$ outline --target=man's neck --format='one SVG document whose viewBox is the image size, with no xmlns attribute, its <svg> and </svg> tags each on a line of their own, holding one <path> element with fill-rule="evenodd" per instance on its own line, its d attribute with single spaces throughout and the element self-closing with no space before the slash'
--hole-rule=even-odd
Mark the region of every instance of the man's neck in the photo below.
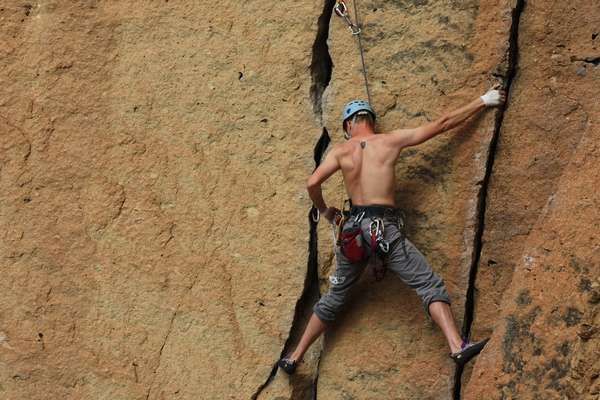
<svg viewBox="0 0 600 400">
<path fill-rule="evenodd" d="M 360 126 L 353 129 L 352 136 L 352 138 L 357 139 L 364 139 L 375 135 L 375 132 L 371 129 L 373 128 Z"/>
</svg>

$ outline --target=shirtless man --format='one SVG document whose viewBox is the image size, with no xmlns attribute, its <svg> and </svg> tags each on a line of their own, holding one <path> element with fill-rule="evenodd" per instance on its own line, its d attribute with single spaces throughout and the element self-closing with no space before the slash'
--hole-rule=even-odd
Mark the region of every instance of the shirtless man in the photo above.
<svg viewBox="0 0 600 400">
<path fill-rule="evenodd" d="M 400 230 L 395 202 L 395 164 L 402 149 L 420 144 L 459 125 L 468 118 L 488 107 L 501 105 L 505 100 L 505 92 L 493 89 L 464 106 L 446 114 L 434 121 L 413 129 L 398 129 L 385 134 L 376 134 L 374 130 L 375 113 L 367 102 L 358 100 L 347 104 L 343 114 L 343 127 L 347 141 L 334 146 L 308 180 L 307 187 L 310 197 L 322 216 L 332 223 L 339 213 L 336 208 L 327 206 L 322 195 L 321 184 L 338 170 L 342 170 L 346 190 L 352 202 L 350 214 L 343 227 L 344 231 L 354 226 L 361 229 L 363 243 L 370 243 L 373 224 L 377 222 L 384 227 L 375 233 L 380 234 L 383 263 L 415 291 L 422 301 L 425 310 L 441 329 L 447 340 L 450 350 L 450 357 L 459 365 L 463 365 L 482 350 L 488 339 L 475 343 L 462 341 L 450 307 L 450 300 L 443 281 L 433 271 L 423 256 Z M 344 304 L 351 286 L 357 281 L 367 264 L 368 259 L 350 260 L 349 252 L 336 246 L 336 271 L 330 278 L 330 290 L 315 304 L 311 317 L 295 351 L 278 361 L 278 365 L 289 374 L 294 373 L 298 363 L 314 340 L 324 332 Z"/>
</svg>

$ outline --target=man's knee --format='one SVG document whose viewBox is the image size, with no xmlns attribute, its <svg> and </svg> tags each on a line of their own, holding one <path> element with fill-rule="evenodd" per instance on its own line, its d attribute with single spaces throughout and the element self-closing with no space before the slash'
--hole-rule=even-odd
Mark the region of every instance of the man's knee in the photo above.
<svg viewBox="0 0 600 400">
<path fill-rule="evenodd" d="M 430 318 L 431 316 L 430 308 L 432 304 L 437 303 L 444 303 L 451 306 L 451 301 L 449 296 L 444 286 L 434 291 L 430 291 L 427 295 L 423 297 L 423 304 L 425 311 Z"/>
<path fill-rule="evenodd" d="M 432 309 L 436 308 L 439 310 L 440 308 L 445 306 L 450 307 L 451 303 L 448 297 L 444 298 L 440 297 L 441 298 L 437 298 L 433 297 L 427 304 L 424 304 L 427 313 L 431 318 L 432 310 Z"/>
<path fill-rule="evenodd" d="M 442 302 L 447 304 L 451 304 L 450 298 L 444 283 L 442 279 L 431 270 L 429 277 L 425 280 L 416 289 L 417 293 L 422 301 L 425 312 L 430 316 L 429 306 L 435 302 Z"/>
<path fill-rule="evenodd" d="M 329 324 L 335 321 L 335 316 L 336 318 L 338 312 L 338 308 L 331 305 L 324 301 L 320 301 L 324 298 L 323 297 L 313 306 L 313 311 L 318 318 L 325 324 Z"/>
<path fill-rule="evenodd" d="M 314 317 L 318 320 L 320 324 L 322 324 L 325 329 L 326 329 L 330 326 L 333 321 L 331 321 L 325 320 L 318 315 L 313 308 L 313 313 Z"/>
<path fill-rule="evenodd" d="M 316 316 L 325 324 L 329 324 L 335 321 L 337 315 L 342 305 L 337 304 L 330 299 L 326 294 L 313 306 L 313 311 Z"/>
</svg>

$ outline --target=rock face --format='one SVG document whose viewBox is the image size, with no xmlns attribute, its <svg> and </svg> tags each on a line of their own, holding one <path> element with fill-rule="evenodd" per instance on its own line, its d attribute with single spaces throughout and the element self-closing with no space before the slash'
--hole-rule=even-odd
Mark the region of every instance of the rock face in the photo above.
<svg viewBox="0 0 600 400">
<path fill-rule="evenodd" d="M 502 127 L 486 215 L 484 242 L 477 280 L 478 294 L 473 329 L 478 336 L 493 334 L 493 340 L 477 365 L 466 395 L 469 399 L 598 398 L 598 339 L 597 292 L 599 276 L 597 214 L 593 205 L 599 202 L 595 187 L 598 181 L 597 169 L 593 166 L 597 159 L 598 133 L 597 116 L 600 112 L 598 102 L 590 101 L 600 84 L 600 70 L 593 61 L 600 53 L 597 36 L 600 20 L 597 5 L 586 2 L 544 4 L 533 2 L 526 4 L 521 19 L 519 38 L 519 71 L 515 79 L 508 109 Z"/>
<path fill-rule="evenodd" d="M 558 399 L 597 399 L 600 393 L 600 385 L 597 380 L 600 370 L 600 344 L 598 340 L 600 289 L 599 273 L 600 253 L 598 246 L 598 215 L 595 210 L 600 200 L 594 185 L 600 177 L 594 165 L 599 161 L 598 142 L 600 138 L 597 129 L 586 132 L 559 182 L 559 189 L 549 201 L 536 225 L 529 235 L 513 278 L 513 283 L 504 294 L 500 317 L 490 343 L 476 364 L 464 398 L 469 399 L 535 399 L 539 398 Z M 581 170 L 588 171 L 582 177 Z"/>
<path fill-rule="evenodd" d="M 0 235 L 0 293 L 0 399 L 451 399 L 598 398 L 599 265 L 598 240 L 598 123 L 600 4 L 596 1 L 553 2 L 493 1 L 359 1 L 368 76 L 380 130 L 419 125 L 471 100 L 497 82 L 511 90 L 507 107 L 488 111 L 448 134 L 405 152 L 397 167 L 399 205 L 406 210 L 410 237 L 449 286 L 456 318 L 473 337 L 493 336 L 485 351 L 461 379 L 448 357 L 444 336 L 425 315 L 416 295 L 390 274 L 376 284 L 367 270 L 344 314 L 306 356 L 294 378 L 273 369 L 274 362 L 296 344 L 319 293 L 325 292 L 334 265 L 330 227 L 313 222 L 305 181 L 331 141 L 342 141 L 339 112 L 348 99 L 366 97 L 355 38 L 331 11 L 334 1 L 280 3 L 263 1 L 175 2 L 8 2 L 0 6 Z M 335 206 L 345 197 L 337 175 L 324 185 L 325 198 Z"/>
<path fill-rule="evenodd" d="M 501 129 L 489 190 L 482 253 L 478 271 L 477 290 L 485 295 L 478 297 L 474 330 L 481 335 L 489 335 L 493 330 L 503 293 L 511 282 L 512 273 L 519 264 L 529 235 L 548 200 L 558 189 L 560 179 L 578 144 L 591 129 L 590 116 L 594 114 L 596 103 L 588 101 L 598 80 L 597 69 L 594 64 L 585 62 L 585 58 L 598 51 L 593 38 L 594 17 L 597 25 L 598 17 L 585 3 L 574 7 L 562 4 L 544 5 L 533 3 L 524 7 L 519 30 L 519 50 L 518 71 L 511 89 L 511 97 Z M 548 21 L 556 21 L 551 27 L 545 26 Z M 575 23 L 581 20 L 586 23 Z"/>
<path fill-rule="evenodd" d="M 307 262 L 309 201 L 303 184 L 314 166 L 310 155 L 321 132 L 312 115 L 307 72 L 316 22 L 322 7 L 317 3 L 277 6 L 268 2 L 177 3 L 85 2 L 35 2 L 28 5 L 16 1 L 0 5 L 2 66 L 0 110 L 2 264 L 0 397 L 8 399 L 109 398 L 113 399 L 206 398 L 249 399 L 268 376 L 288 337 L 296 301 L 303 290 Z"/>
</svg>

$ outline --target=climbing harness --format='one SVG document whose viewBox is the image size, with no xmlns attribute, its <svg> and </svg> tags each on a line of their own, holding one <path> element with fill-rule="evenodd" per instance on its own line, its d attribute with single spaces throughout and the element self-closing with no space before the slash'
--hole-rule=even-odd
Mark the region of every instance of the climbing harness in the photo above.
<svg viewBox="0 0 600 400">
<path fill-rule="evenodd" d="M 358 46 L 361 60 L 363 76 L 364 77 L 366 93 L 368 98 L 369 103 L 372 104 L 368 81 L 367 74 L 366 66 L 364 58 L 364 51 L 361 38 L 361 31 L 358 13 L 358 9 L 356 5 L 356 0 L 353 0 L 353 5 L 355 13 L 355 22 L 352 21 L 349 15 L 348 9 L 344 0 L 338 0 L 334 7 L 335 14 L 344 19 L 350 30 L 352 34 L 357 37 Z"/>
<path fill-rule="evenodd" d="M 390 244 L 385 238 L 384 215 L 371 215 L 365 211 L 360 211 L 352 215 L 343 211 L 337 235 L 334 226 L 334 239 L 342 254 L 352 263 L 358 263 L 368 259 L 371 264 L 374 277 L 376 281 L 380 281 L 385 276 L 386 268 L 383 258 L 389 253 L 390 248 Z M 369 240 L 365 241 L 361 227 L 361 222 L 366 217 L 371 219 L 369 226 Z M 404 225 L 400 225 L 400 216 L 397 220 L 399 229 Z M 401 232 L 401 238 L 404 247 L 404 234 Z"/>
<path fill-rule="evenodd" d="M 336 245 L 340 247 L 342 253 L 352 263 L 363 261 L 368 259 L 372 267 L 372 271 L 376 281 L 380 281 L 385 275 L 386 271 L 385 258 L 390 250 L 390 244 L 385 238 L 385 222 L 393 222 L 398 228 L 400 234 L 399 238 L 405 257 L 409 258 L 406 248 L 406 240 L 404 217 L 404 213 L 398 209 L 391 209 L 375 210 L 367 208 L 362 210 L 358 206 L 358 210 L 342 211 L 346 219 L 341 221 L 344 230 L 338 231 Z M 369 240 L 367 241 L 363 238 L 359 223 L 365 218 L 370 218 L 369 231 Z M 351 221 L 350 226 L 344 226 L 346 221 Z"/>
</svg>

